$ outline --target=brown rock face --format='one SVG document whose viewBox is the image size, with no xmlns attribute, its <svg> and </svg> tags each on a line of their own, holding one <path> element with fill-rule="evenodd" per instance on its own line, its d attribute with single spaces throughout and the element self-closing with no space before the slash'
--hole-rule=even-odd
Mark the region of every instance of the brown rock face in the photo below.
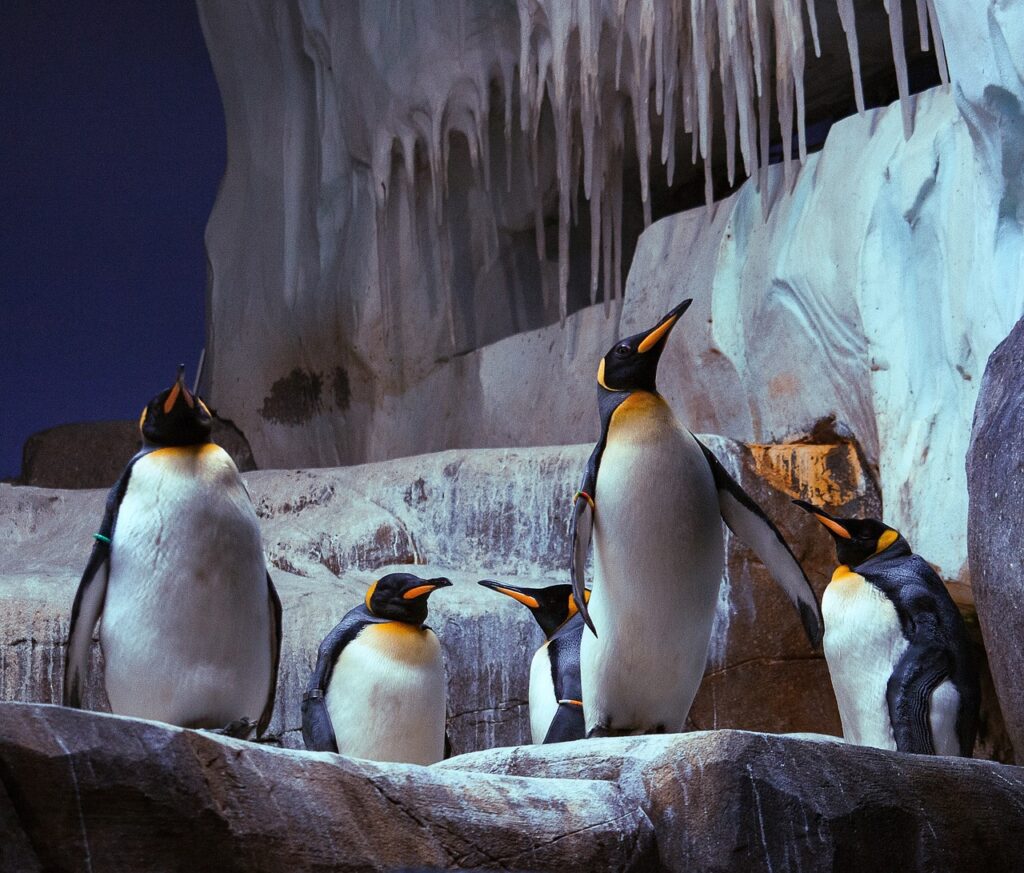
<svg viewBox="0 0 1024 873">
<path fill-rule="evenodd" d="M 1020 321 L 991 355 L 986 368 L 975 413 L 971 443 L 966 462 L 970 500 L 968 543 L 971 581 L 995 687 L 1018 758 L 1024 755 L 1024 529 L 1021 524 L 1024 517 L 1024 321 Z"/>
<path fill-rule="evenodd" d="M 140 445 L 137 421 L 120 421 L 83 422 L 61 425 L 33 434 L 27 439 L 23 449 L 22 467 L 19 484 L 50 488 L 110 488 Z M 242 472 L 257 468 L 246 437 L 230 422 L 215 417 L 213 424 L 213 440 L 230 454 Z"/>
</svg>

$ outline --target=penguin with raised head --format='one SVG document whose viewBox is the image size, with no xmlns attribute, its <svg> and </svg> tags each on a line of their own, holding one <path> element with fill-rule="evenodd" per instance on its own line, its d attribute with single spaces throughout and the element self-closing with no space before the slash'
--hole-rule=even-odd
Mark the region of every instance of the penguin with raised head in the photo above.
<svg viewBox="0 0 1024 873">
<path fill-rule="evenodd" d="M 546 641 L 535 653 L 530 667 L 529 711 L 533 743 L 553 743 L 585 738 L 585 730 L 580 679 L 580 646 L 584 624 L 576 606 L 571 584 L 559 584 L 541 588 L 520 587 L 489 580 L 480 580 L 478 584 L 506 595 L 526 606 L 543 631 Z M 584 591 L 584 597 L 589 597 L 589 591 Z"/>
<path fill-rule="evenodd" d="M 941 579 L 900 533 L 877 519 L 838 518 L 804 501 L 793 501 L 816 518 L 832 534 L 839 563 L 821 600 L 825 623 L 824 650 L 842 722 L 844 738 L 851 743 L 907 752 L 970 757 L 973 751 L 980 701 L 979 685 L 964 621 Z"/>
<path fill-rule="evenodd" d="M 435 590 L 452 585 L 447 578 L 424 579 L 408 573 L 391 573 L 371 584 L 363 603 L 349 611 L 323 641 L 302 702 L 302 734 L 307 750 L 331 751 L 358 758 L 425 765 L 442 760 L 447 753 L 445 673 L 441 647 L 437 636 L 426 624 L 428 598 Z"/>
<path fill-rule="evenodd" d="M 104 516 L 74 601 L 64 671 L 63 704 L 80 707 L 94 626 L 101 616 L 100 640 L 105 662 L 103 681 L 113 713 L 158 720 L 181 726 L 221 729 L 238 736 L 265 732 L 273 711 L 281 643 L 281 604 L 266 567 L 256 513 L 232 457 L 210 440 L 212 416 L 203 399 L 187 390 L 182 366 L 173 385 L 149 401 L 140 418 L 142 445 L 109 493 Z"/>
<path fill-rule="evenodd" d="M 816 645 L 821 637 L 820 611 L 805 574 L 775 526 L 704 445 L 680 424 L 656 387 L 657 366 L 670 332 L 692 301 L 686 299 L 648 330 L 617 342 L 599 363 L 597 374 L 601 435 L 588 461 L 574 504 L 571 532 L 570 570 L 577 606 L 587 625 L 581 644 L 581 683 L 588 736 L 681 731 L 704 672 L 724 562 L 723 522 L 761 558 L 798 610 L 809 640 Z M 591 538 L 594 544 L 593 586 L 589 601 L 585 600 L 583 570 Z"/>
</svg>

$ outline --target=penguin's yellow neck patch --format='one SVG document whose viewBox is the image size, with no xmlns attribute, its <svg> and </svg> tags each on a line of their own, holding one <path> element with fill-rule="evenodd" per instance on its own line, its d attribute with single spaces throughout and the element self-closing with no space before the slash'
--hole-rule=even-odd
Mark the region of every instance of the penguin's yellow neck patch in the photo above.
<svg viewBox="0 0 1024 873">
<path fill-rule="evenodd" d="M 855 583 L 863 581 L 863 577 L 856 573 L 847 564 L 841 564 L 835 570 L 831 579 L 831 583 Z"/>
<path fill-rule="evenodd" d="M 639 390 L 631 393 L 617 406 L 612 415 L 610 424 L 618 428 L 625 426 L 633 426 L 645 423 L 655 414 L 667 409 L 667 404 L 661 396 L 652 392 Z"/>
<path fill-rule="evenodd" d="M 369 625 L 359 636 L 364 641 L 383 656 L 411 664 L 425 664 L 434 658 L 438 645 L 433 641 L 437 639 L 428 629 L 400 621 L 388 621 L 390 622 Z"/>
<path fill-rule="evenodd" d="M 199 457 L 221 451 L 221 448 L 216 444 L 208 441 L 207 443 L 184 446 L 172 446 L 160 448 L 155 450 L 151 453 L 154 457 L 158 456 L 164 458 L 176 458 Z"/>
</svg>

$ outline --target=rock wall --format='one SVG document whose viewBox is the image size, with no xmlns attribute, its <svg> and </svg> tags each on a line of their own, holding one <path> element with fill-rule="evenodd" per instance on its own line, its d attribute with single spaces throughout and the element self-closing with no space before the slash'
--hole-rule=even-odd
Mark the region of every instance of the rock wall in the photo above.
<svg viewBox="0 0 1024 873">
<path fill-rule="evenodd" d="M 975 416 L 970 449 L 966 463 L 970 498 L 969 549 L 972 580 L 996 689 L 1006 718 L 1007 730 L 1019 757 L 1024 758 L 1024 574 L 1024 539 L 1019 522 L 1024 515 L 1024 321 L 1020 322 L 989 359 Z"/>
<path fill-rule="evenodd" d="M 455 758 L 432 767 L 376 763 L 329 754 L 278 750 L 149 722 L 36 705 L 0 704 L 0 868 L 21 871 L 64 870 L 216 869 L 226 871 L 491 869 L 545 871 L 713 871 L 752 873 L 884 870 L 1017 872 L 1024 833 L 1024 770 L 992 763 L 886 752 L 824 740 L 726 731 L 594 741 L 487 752 Z"/>
<path fill-rule="evenodd" d="M 299 745 L 300 701 L 320 641 L 347 610 L 361 602 L 369 582 L 394 568 L 450 577 L 456 584 L 432 599 L 430 621 L 444 645 L 448 673 L 450 734 L 457 752 L 528 742 L 527 698 L 529 661 L 543 637 L 525 608 L 474 584 L 485 577 L 542 585 L 566 580 L 570 500 L 591 447 L 581 446 L 449 452 L 357 467 L 301 471 L 256 471 L 243 477 L 256 505 L 271 570 L 284 605 L 284 644 L 272 733 L 288 746 Z M 706 678 L 691 712 L 690 727 L 839 732 L 838 716 L 823 658 L 808 647 L 796 613 L 753 556 L 731 537 L 727 537 L 727 564 Z M 0 699 L 58 703 L 71 602 L 104 503 L 102 491 L 57 491 L 0 484 Z M 829 503 L 852 513 L 877 513 L 879 494 L 854 445 L 844 442 L 781 446 L 743 446 L 709 435 L 706 442 L 783 529 L 820 595 L 835 563 L 830 538 L 812 518 L 789 504 L 794 496 Z M 107 708 L 98 678 L 102 660 L 97 643 L 93 653 L 93 680 L 84 698 L 88 707 Z"/>
</svg>

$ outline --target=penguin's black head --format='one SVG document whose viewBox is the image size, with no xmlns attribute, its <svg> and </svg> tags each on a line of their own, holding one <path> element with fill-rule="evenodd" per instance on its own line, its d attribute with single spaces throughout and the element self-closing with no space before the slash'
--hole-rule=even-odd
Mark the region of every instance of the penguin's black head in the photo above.
<svg viewBox="0 0 1024 873">
<path fill-rule="evenodd" d="M 139 423 L 144 444 L 158 446 L 181 446 L 203 444 L 210 441 L 212 415 L 203 401 L 187 389 L 184 382 L 184 366 L 180 365 L 174 385 L 153 398 L 143 411 Z"/>
<path fill-rule="evenodd" d="M 478 584 L 511 597 L 528 607 L 544 633 L 546 638 L 550 638 L 554 632 L 578 612 L 572 593 L 572 586 L 568 584 L 559 584 L 541 588 L 532 588 L 513 586 L 489 580 L 479 580 Z M 585 593 L 585 597 L 588 601 L 590 593 L 588 589 Z"/>
<path fill-rule="evenodd" d="M 813 515 L 831 534 L 835 542 L 837 557 L 840 563 L 851 567 L 855 567 L 875 555 L 885 551 L 902 539 L 900 533 L 879 520 L 873 519 L 847 519 L 835 517 L 805 501 L 795 499 L 795 504 Z"/>
<path fill-rule="evenodd" d="M 424 579 L 409 573 L 391 573 L 373 583 L 367 591 L 365 599 L 366 606 L 373 615 L 383 618 L 415 624 L 422 624 L 427 618 L 427 599 L 432 592 L 439 588 L 452 586 L 447 578 Z"/>
<path fill-rule="evenodd" d="M 668 336 L 680 317 L 692 303 L 692 299 L 686 299 L 668 313 L 651 329 L 621 340 L 601 359 L 596 378 L 601 389 L 614 392 L 644 390 L 652 392 L 656 390 L 656 377 L 658 364 Z"/>
</svg>

